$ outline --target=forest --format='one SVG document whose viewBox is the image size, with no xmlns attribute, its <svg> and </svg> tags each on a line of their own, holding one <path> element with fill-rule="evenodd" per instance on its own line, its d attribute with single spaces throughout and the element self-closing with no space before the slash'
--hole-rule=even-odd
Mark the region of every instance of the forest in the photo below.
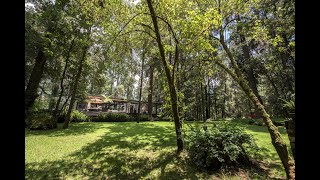
<svg viewBox="0 0 320 180">
<path fill-rule="evenodd" d="M 235 179 L 239 176 L 243 179 L 295 179 L 295 1 L 289 0 L 92 0 L 25 0 L 25 116 L 26 150 L 26 179 L 203 179 Z M 242 171 L 236 171 L 234 167 L 241 167 Z"/>
</svg>

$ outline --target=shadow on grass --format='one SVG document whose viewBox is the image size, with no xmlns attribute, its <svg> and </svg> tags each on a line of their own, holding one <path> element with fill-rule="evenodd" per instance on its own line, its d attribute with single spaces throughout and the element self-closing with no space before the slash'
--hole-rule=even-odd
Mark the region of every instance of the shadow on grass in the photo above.
<svg viewBox="0 0 320 180">
<path fill-rule="evenodd" d="M 142 123 L 122 122 L 120 123 L 105 123 L 109 125 L 102 123 L 87 123 L 79 124 L 75 123 L 69 128 L 70 132 L 60 129 L 43 132 L 30 132 L 34 135 L 63 136 L 93 132 L 101 128 L 107 129 L 106 133 L 100 136 L 100 138 L 94 142 L 83 147 L 79 150 L 67 156 L 61 160 L 26 163 L 26 179 L 112 179 L 139 179 L 143 178 L 152 179 L 198 179 L 200 178 L 196 175 L 198 171 L 191 165 L 189 161 L 175 154 L 176 146 L 175 132 L 173 126 L 160 126 L 149 123 Z M 269 149 L 264 149 L 263 155 L 270 155 Z M 208 173 L 204 173 L 204 179 L 212 179 Z M 259 171 L 262 177 L 266 176 L 265 172 Z"/>
<path fill-rule="evenodd" d="M 162 127 L 147 123 L 117 123 L 117 126 L 107 126 L 108 132 L 103 135 L 96 141 L 69 155 L 63 160 L 47 162 L 35 162 L 26 164 L 26 179 L 63 179 L 67 177 L 74 179 L 101 179 L 105 178 L 118 179 L 138 179 L 149 175 L 154 169 L 160 169 L 160 179 L 166 179 L 170 177 L 176 179 L 187 175 L 192 178 L 197 178 L 193 173 L 181 172 L 170 169 L 167 169 L 167 164 L 172 163 L 179 167 L 182 161 L 175 153 L 175 135 L 173 127 Z M 83 124 L 84 128 L 94 128 L 90 130 L 95 130 L 95 125 Z M 52 132 L 48 135 L 64 135 L 59 132 Z M 72 129 L 75 128 L 79 128 L 75 125 Z M 91 131 L 84 130 L 86 133 Z"/>
</svg>

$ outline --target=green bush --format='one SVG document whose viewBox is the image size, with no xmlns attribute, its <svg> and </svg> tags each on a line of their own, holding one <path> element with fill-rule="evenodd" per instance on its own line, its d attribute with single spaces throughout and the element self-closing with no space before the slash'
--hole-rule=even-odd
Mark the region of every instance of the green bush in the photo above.
<svg viewBox="0 0 320 180">
<path fill-rule="evenodd" d="M 242 128 L 229 124 L 220 124 L 213 127 L 208 127 L 205 125 L 196 128 L 192 127 L 190 134 L 187 135 L 186 140 L 186 148 L 190 159 L 198 168 L 202 168 L 214 170 L 218 169 L 222 166 L 237 165 L 237 164 L 246 165 L 250 164 L 249 157 L 246 150 L 251 148 L 253 152 L 258 149 L 251 135 L 246 134 Z"/>
<path fill-rule="evenodd" d="M 254 123 L 254 125 L 261 126 L 265 126 L 265 124 L 262 119 L 256 119 Z"/>
<path fill-rule="evenodd" d="M 138 115 L 132 116 L 134 118 L 131 120 L 136 121 L 150 121 L 151 119 L 150 120 L 149 115 L 143 114 L 144 115 L 136 116 Z"/>
<path fill-rule="evenodd" d="M 57 125 L 52 118 L 52 117 L 49 113 L 45 112 L 39 112 L 41 113 L 36 113 L 30 114 L 29 118 L 28 116 L 27 123 L 28 121 L 29 125 L 28 127 L 33 130 L 41 130 L 52 129 L 57 127 Z"/>
<path fill-rule="evenodd" d="M 254 125 L 255 121 L 254 119 L 249 119 L 248 122 L 248 124 L 252 125 L 253 123 Z"/>
<path fill-rule="evenodd" d="M 71 117 L 69 118 L 71 118 L 71 122 L 86 122 L 90 121 L 89 117 L 85 114 L 77 110 L 73 110 L 71 113 Z"/>
<path fill-rule="evenodd" d="M 96 117 L 92 118 L 92 121 L 95 122 L 125 122 L 142 121 L 149 121 L 151 120 L 148 115 L 143 114 L 139 116 L 140 115 L 130 115 L 123 113 L 101 113 Z"/>
<path fill-rule="evenodd" d="M 124 113 L 102 113 L 100 114 L 96 117 L 92 118 L 92 121 L 97 122 L 124 122 L 131 121 L 131 117 L 128 115 Z"/>
</svg>

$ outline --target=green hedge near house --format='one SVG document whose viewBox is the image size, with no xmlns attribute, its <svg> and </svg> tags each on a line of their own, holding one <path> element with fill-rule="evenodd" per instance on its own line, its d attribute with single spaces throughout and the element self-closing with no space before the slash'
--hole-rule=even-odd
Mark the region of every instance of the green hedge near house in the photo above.
<svg viewBox="0 0 320 180">
<path fill-rule="evenodd" d="M 104 114 L 100 114 L 96 117 L 92 117 L 91 120 L 93 122 L 131 122 L 138 121 L 136 122 L 145 121 L 149 121 L 151 120 L 148 115 L 130 115 L 123 113 L 102 113 Z"/>
</svg>

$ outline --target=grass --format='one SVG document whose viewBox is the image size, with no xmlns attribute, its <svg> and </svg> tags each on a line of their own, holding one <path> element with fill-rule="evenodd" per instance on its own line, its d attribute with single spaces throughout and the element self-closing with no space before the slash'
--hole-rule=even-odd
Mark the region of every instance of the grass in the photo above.
<svg viewBox="0 0 320 180">
<path fill-rule="evenodd" d="M 256 156 L 257 159 L 263 160 L 265 166 L 270 171 L 262 172 L 253 170 L 236 170 L 235 173 L 222 170 L 213 174 L 205 172 L 198 172 L 189 164 L 184 153 L 177 157 L 175 153 L 176 149 L 176 144 L 174 126 L 173 122 L 118 122 L 116 123 L 96 122 L 94 123 L 71 123 L 70 128 L 62 131 L 60 123 L 58 129 L 43 131 L 34 131 L 26 130 L 26 175 L 26 179 L 215 179 L 243 179 L 243 177 L 247 177 L 251 179 L 267 179 L 285 177 L 280 161 L 270 141 L 269 135 L 264 127 L 250 125 L 246 125 L 240 122 L 233 122 L 245 127 L 247 132 L 253 134 L 257 139 L 257 143 L 262 149 Z M 286 142 L 289 142 L 284 130 L 280 130 Z"/>
</svg>

